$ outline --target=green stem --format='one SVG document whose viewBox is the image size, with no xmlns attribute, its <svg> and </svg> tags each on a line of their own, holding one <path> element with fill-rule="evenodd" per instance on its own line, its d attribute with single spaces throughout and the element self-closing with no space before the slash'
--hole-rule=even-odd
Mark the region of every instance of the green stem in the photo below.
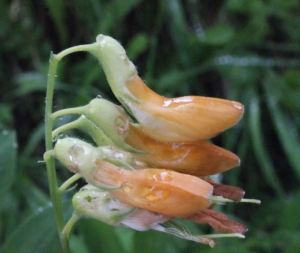
<svg viewBox="0 0 300 253">
<path fill-rule="evenodd" d="M 62 234 L 65 238 L 69 238 L 69 237 L 71 230 L 76 222 L 78 221 L 80 217 L 75 213 L 74 212 L 72 216 L 69 220 L 65 226 L 62 232 Z"/>
<path fill-rule="evenodd" d="M 74 175 L 64 182 L 59 188 L 59 190 L 61 194 L 65 192 L 68 187 L 82 177 L 80 174 L 76 174 Z"/>
<path fill-rule="evenodd" d="M 45 132 L 46 152 L 53 149 L 52 141 L 53 119 L 51 116 L 52 114 L 52 108 L 55 80 L 58 62 L 65 56 L 71 53 L 81 51 L 87 51 L 90 47 L 90 45 L 83 45 L 70 48 L 63 51 L 57 55 L 51 53 L 49 63 L 49 68 L 47 84 L 46 102 L 45 115 Z M 54 159 L 50 155 L 45 155 L 46 160 L 47 173 L 49 184 L 50 195 L 53 207 L 56 224 L 59 235 L 60 240 L 62 247 L 62 251 L 65 253 L 69 253 L 69 245 L 68 238 L 64 237 L 61 233 L 63 229 L 64 225 L 64 218 L 62 202 L 62 197 L 58 187 Z"/>
<path fill-rule="evenodd" d="M 56 129 L 52 132 L 52 137 L 53 139 L 61 133 L 65 131 L 73 129 L 78 128 L 78 124 L 80 123 L 80 118 L 76 120 L 61 126 Z"/>
<path fill-rule="evenodd" d="M 60 110 L 53 113 L 52 112 L 51 119 L 54 120 L 59 117 L 67 114 L 84 114 L 86 107 L 87 106 L 81 106 L 83 107 L 79 107 L 64 109 Z"/>
<path fill-rule="evenodd" d="M 58 231 L 63 253 L 69 253 L 69 242 L 68 238 L 62 232 L 64 225 L 64 218 L 62 200 L 62 195 L 58 187 L 54 160 L 52 156 L 48 151 L 52 150 L 53 148 L 52 142 L 53 118 L 51 117 L 52 113 L 53 93 L 54 93 L 55 80 L 58 62 L 64 57 L 69 54 L 81 51 L 90 51 L 94 46 L 94 44 L 90 44 L 88 45 L 83 45 L 77 46 L 67 49 L 56 55 L 51 52 L 49 63 L 49 68 L 47 84 L 46 102 L 45 115 L 45 144 L 46 148 L 45 159 L 47 169 L 47 173 L 49 184 L 49 188 L 57 229 Z"/>
<path fill-rule="evenodd" d="M 59 61 L 64 57 L 72 53 L 83 51 L 88 51 L 88 52 L 93 48 L 95 43 L 92 44 L 82 45 L 75 46 L 64 50 L 58 54 L 56 55 L 56 59 Z"/>
<path fill-rule="evenodd" d="M 62 202 L 62 196 L 58 190 L 54 159 L 50 154 L 49 156 L 49 151 L 53 149 L 52 142 L 52 136 L 53 120 L 51 119 L 52 109 L 52 105 L 54 89 L 55 79 L 58 61 L 55 55 L 51 52 L 50 61 L 47 85 L 46 102 L 45 115 L 45 132 L 46 152 L 44 156 L 46 164 L 47 169 L 47 173 L 49 184 L 50 195 L 53 207 L 56 224 L 62 248 L 62 253 L 69 253 L 69 243 L 67 239 L 60 234 L 64 226 L 64 218 Z"/>
</svg>

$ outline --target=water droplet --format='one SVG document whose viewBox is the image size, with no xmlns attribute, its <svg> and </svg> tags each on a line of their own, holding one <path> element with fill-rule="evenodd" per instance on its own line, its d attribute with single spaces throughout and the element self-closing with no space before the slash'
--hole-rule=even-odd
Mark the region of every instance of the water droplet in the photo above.
<svg viewBox="0 0 300 253">
<path fill-rule="evenodd" d="M 128 64 L 129 66 L 130 62 L 125 52 L 123 53 L 125 54 L 120 54 L 120 57 L 127 66 Z"/>
<path fill-rule="evenodd" d="M 7 130 L 3 130 L 2 132 L 3 136 L 4 134 L 5 136 L 9 134 L 9 131 Z"/>
<path fill-rule="evenodd" d="M 160 171 L 153 170 L 155 171 L 151 170 L 148 170 L 145 174 L 147 180 L 154 181 L 171 181 L 172 179 L 172 174 L 168 171 L 164 171 L 158 170 Z"/>
<path fill-rule="evenodd" d="M 53 138 L 53 142 L 56 142 L 58 139 L 62 139 L 66 137 L 66 135 L 64 134 L 60 134 L 58 135 Z"/>
<path fill-rule="evenodd" d="M 102 96 L 101 95 L 97 95 L 96 98 L 98 99 L 102 99 Z"/>
<path fill-rule="evenodd" d="M 172 105 L 172 100 L 165 100 L 162 106 L 163 107 L 168 107 L 171 103 Z"/>
<path fill-rule="evenodd" d="M 235 102 L 233 101 L 232 103 L 233 107 L 239 110 L 242 110 L 243 109 L 243 105 L 239 104 L 241 103 Z"/>
<path fill-rule="evenodd" d="M 82 146 L 78 145 L 73 145 L 73 146 L 69 148 L 69 157 L 70 161 L 71 161 L 78 165 L 79 163 L 78 158 L 84 154 L 84 148 Z"/>
</svg>

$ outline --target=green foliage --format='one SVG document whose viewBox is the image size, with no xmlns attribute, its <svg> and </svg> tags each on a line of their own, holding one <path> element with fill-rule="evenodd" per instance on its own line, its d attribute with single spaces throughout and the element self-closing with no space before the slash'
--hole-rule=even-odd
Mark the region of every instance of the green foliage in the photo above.
<svg viewBox="0 0 300 253">
<path fill-rule="evenodd" d="M 299 48 L 300 6 L 298 1 L 273 0 L 269 1 L 255 0 L 197 1 L 161 0 L 151 1 L 133 0 L 127 1 L 113 0 L 38 1 L 30 0 L 25 3 L 21 1 L 1 1 L 0 58 L 0 200 L 0 252 L 59 252 L 57 235 L 51 207 L 47 207 L 49 202 L 46 170 L 41 162 L 44 151 L 44 102 L 48 63 L 50 51 L 59 52 L 67 47 L 94 42 L 96 35 L 100 33 L 109 35 L 122 42 L 130 57 L 138 68 L 140 75 L 153 90 L 166 96 L 199 95 L 221 97 L 243 102 L 246 111 L 243 120 L 236 126 L 212 141 L 240 155 L 242 166 L 224 174 L 223 181 L 243 188 L 247 192 L 246 197 L 262 199 L 262 205 L 248 208 L 247 204 L 234 206 L 229 204 L 222 209 L 244 221 L 249 229 L 245 240 L 231 239 L 221 239 L 215 249 L 167 236 L 157 232 L 136 232 L 109 227 L 92 220 L 80 221 L 71 237 L 71 252 L 78 252 L 218 252 L 300 252 L 299 233 L 300 226 L 298 216 L 300 208 L 299 180 L 300 174 L 300 102 L 300 52 Z M 100 66 L 94 58 L 84 53 L 78 53 L 63 60 L 59 66 L 53 110 L 86 104 L 98 94 L 115 101 Z M 58 167 L 59 183 L 71 175 L 65 170 Z M 56 124 L 68 122 L 72 119 L 65 117 Z M 72 192 L 65 195 L 66 200 L 71 198 Z"/>
</svg>

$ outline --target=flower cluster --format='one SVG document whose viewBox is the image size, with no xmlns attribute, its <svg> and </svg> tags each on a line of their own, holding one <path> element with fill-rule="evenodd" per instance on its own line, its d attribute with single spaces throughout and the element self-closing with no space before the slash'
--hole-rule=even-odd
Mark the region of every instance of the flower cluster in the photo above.
<svg viewBox="0 0 300 253">
<path fill-rule="evenodd" d="M 71 128 L 77 128 L 91 136 L 96 145 L 74 138 L 58 138 L 54 150 L 55 157 L 71 171 L 83 177 L 88 184 L 73 196 L 73 205 L 77 216 L 94 218 L 115 226 L 123 226 L 139 230 L 153 229 L 191 240 L 215 246 L 214 238 L 223 235 L 193 235 L 181 224 L 172 219 L 177 218 L 211 225 L 217 232 L 227 232 L 226 236 L 230 235 L 242 238 L 246 230 L 245 226 L 212 209 L 216 203 L 235 202 L 243 201 L 244 191 L 237 187 L 219 184 L 211 179 L 211 175 L 221 173 L 239 165 L 239 158 L 234 154 L 207 141 L 207 139 L 213 137 L 236 124 L 243 115 L 243 107 L 240 103 L 221 99 L 193 96 L 174 98 L 166 98 L 157 94 L 148 88 L 138 75 L 135 67 L 127 57 L 124 48 L 111 37 L 99 35 L 89 51 L 100 61 L 113 92 L 123 107 L 114 104 L 102 98 L 93 99 L 88 105 L 59 111 L 53 114 L 53 119 L 63 114 L 74 113 L 81 115 L 78 119 L 55 130 L 53 136 Z M 130 116 L 135 117 L 135 123 Z"/>
</svg>

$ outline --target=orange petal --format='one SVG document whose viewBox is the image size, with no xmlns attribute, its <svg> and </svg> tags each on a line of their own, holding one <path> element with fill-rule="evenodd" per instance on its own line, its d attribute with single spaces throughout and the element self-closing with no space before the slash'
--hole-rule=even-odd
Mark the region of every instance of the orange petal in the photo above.
<svg viewBox="0 0 300 253">
<path fill-rule="evenodd" d="M 107 162 L 100 160 L 96 160 L 97 168 L 94 175 L 95 180 L 107 185 L 116 186 L 125 186 L 119 190 L 116 190 L 109 192 L 123 203 L 140 208 L 166 215 L 172 217 L 184 217 L 189 216 L 209 207 L 211 203 L 209 198 L 214 188 L 208 183 L 200 178 L 171 171 L 159 169 L 144 169 L 133 171 L 125 170 Z"/>
<path fill-rule="evenodd" d="M 211 138 L 237 123 L 243 115 L 243 105 L 237 102 L 222 99 L 196 96 L 190 96 L 175 98 L 165 98 L 157 94 L 147 87 L 137 74 L 133 79 L 127 82 L 126 85 L 130 92 L 138 99 L 142 101 L 141 105 L 133 102 L 128 102 L 127 106 L 129 107 L 133 114 L 142 126 L 146 134 L 155 139 L 161 141 L 172 141 L 176 142 L 185 141 L 193 141 Z"/>
<path fill-rule="evenodd" d="M 200 212 L 187 218 L 189 220 L 202 224 L 208 224 L 214 228 L 217 232 L 221 232 L 238 233 L 242 234 L 246 232 L 247 228 L 242 224 L 235 221 L 233 221 L 229 220 L 227 216 L 221 213 L 214 210 L 208 209 Z"/>
<path fill-rule="evenodd" d="M 164 168 L 180 172 L 197 176 L 206 176 L 221 173 L 239 165 L 240 161 L 238 157 L 231 152 L 217 146 L 206 141 L 176 143 L 166 142 L 159 142 L 149 137 L 142 131 L 131 125 L 130 124 L 129 133 L 125 140 L 127 144 L 136 149 L 144 151 L 149 153 L 143 154 L 132 154 L 138 160 L 147 163 L 150 167 Z"/>
</svg>

